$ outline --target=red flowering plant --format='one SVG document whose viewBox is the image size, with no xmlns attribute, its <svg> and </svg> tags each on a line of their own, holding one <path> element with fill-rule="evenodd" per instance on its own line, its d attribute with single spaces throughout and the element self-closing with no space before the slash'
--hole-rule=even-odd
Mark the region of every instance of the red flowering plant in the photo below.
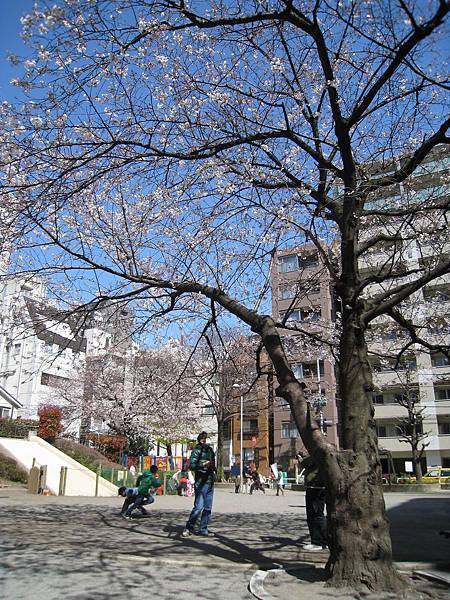
<svg viewBox="0 0 450 600">
<path fill-rule="evenodd" d="M 38 436 L 50 443 L 53 443 L 62 430 L 62 410 L 60 407 L 53 405 L 43 405 L 38 408 L 39 423 Z"/>
</svg>

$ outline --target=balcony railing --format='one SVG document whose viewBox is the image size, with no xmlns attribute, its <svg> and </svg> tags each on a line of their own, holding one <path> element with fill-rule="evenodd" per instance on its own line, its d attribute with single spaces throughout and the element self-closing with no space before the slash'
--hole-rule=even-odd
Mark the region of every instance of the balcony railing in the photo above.
<svg viewBox="0 0 450 600">
<path fill-rule="evenodd" d="M 244 429 L 243 432 L 243 439 L 248 440 L 249 440 L 253 437 L 258 437 L 259 435 L 259 429 Z"/>
</svg>

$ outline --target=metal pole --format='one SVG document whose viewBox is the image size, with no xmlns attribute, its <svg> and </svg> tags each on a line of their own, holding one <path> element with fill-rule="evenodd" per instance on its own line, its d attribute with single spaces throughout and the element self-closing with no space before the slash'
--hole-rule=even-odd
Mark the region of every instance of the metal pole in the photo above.
<svg viewBox="0 0 450 600">
<path fill-rule="evenodd" d="M 60 470 L 60 474 L 59 487 L 58 495 L 61 496 L 63 495 L 63 489 L 64 471 L 64 467 L 62 466 Z"/>
<path fill-rule="evenodd" d="M 244 461 L 243 452 L 243 395 L 240 395 L 240 484 L 241 482 L 240 488 L 241 494 L 243 490 L 243 459 Z"/>
<path fill-rule="evenodd" d="M 67 477 L 68 467 L 64 467 L 63 482 L 63 495 L 65 495 L 66 491 Z"/>
<path fill-rule="evenodd" d="M 95 489 L 95 497 L 99 496 L 98 495 L 99 484 L 99 480 L 101 472 L 101 465 L 98 465 L 97 468 L 96 472 Z"/>
</svg>

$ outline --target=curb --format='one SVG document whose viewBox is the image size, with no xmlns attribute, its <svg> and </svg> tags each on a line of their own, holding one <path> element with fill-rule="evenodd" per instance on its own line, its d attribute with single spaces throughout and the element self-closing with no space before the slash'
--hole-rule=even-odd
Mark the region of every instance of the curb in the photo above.
<svg viewBox="0 0 450 600">
<path fill-rule="evenodd" d="M 394 563 L 395 567 L 402 572 L 412 574 L 429 580 L 433 582 L 446 585 L 450 588 L 450 578 L 447 578 L 436 573 L 432 573 L 422 570 L 425 569 L 433 569 L 435 565 L 428 563 Z M 258 569 L 251 578 L 249 585 L 249 590 L 256 599 L 260 600 L 269 600 L 274 597 L 264 589 L 264 582 L 269 573 L 286 572 L 284 568 L 278 568 L 276 569 L 270 569 L 265 571 Z"/>
<path fill-rule="evenodd" d="M 157 566 L 168 566 L 204 568 L 205 564 L 204 560 L 192 560 L 186 561 L 181 559 L 159 558 L 155 558 L 148 556 L 143 556 L 122 553 L 114 555 L 109 554 L 106 560 L 129 561 L 144 564 L 148 563 Z M 234 563 L 230 561 L 215 561 L 207 564 L 208 569 L 230 569 L 230 564 L 234 569 L 238 569 L 243 571 L 256 570 L 262 573 L 266 574 L 270 571 L 269 567 L 273 567 L 274 563 L 272 562 L 266 564 L 246 563 Z M 267 570 L 261 570 L 267 567 Z"/>
</svg>

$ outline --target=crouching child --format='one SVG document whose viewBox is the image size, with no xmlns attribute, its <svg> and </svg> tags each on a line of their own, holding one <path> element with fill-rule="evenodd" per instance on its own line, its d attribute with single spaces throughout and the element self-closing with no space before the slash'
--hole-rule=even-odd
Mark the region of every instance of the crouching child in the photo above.
<svg viewBox="0 0 450 600">
<path fill-rule="evenodd" d="M 143 505 L 151 504 L 155 501 L 152 493 L 163 484 L 158 479 L 158 469 L 156 465 L 152 465 L 150 469 L 144 471 L 137 481 L 137 487 L 133 488 L 127 488 L 123 487 L 119 488 L 119 495 L 123 496 L 125 499 L 121 512 L 122 516 L 127 519 L 131 519 L 134 510 L 139 510 L 143 514 L 148 514 Z"/>
</svg>

